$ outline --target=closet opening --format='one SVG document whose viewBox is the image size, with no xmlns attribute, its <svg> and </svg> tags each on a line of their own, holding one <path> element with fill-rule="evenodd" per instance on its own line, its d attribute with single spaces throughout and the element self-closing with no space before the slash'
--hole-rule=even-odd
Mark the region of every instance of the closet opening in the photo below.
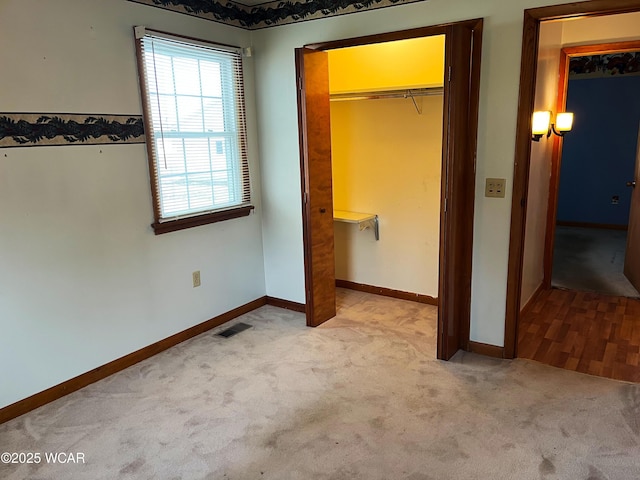
<svg viewBox="0 0 640 480">
<path fill-rule="evenodd" d="M 307 325 L 316 326 L 336 315 L 336 286 L 438 305 L 437 358 L 448 359 L 460 349 L 474 349 L 469 339 L 472 242 L 479 71 L 482 19 L 312 45 L 296 50 L 298 93 Z"/>
<path fill-rule="evenodd" d="M 442 155 L 442 123 L 443 119 L 445 35 L 426 37 L 328 50 L 330 103 L 332 174 L 334 220 L 335 274 L 337 286 L 437 305 L 438 285 L 440 198 Z"/>
</svg>

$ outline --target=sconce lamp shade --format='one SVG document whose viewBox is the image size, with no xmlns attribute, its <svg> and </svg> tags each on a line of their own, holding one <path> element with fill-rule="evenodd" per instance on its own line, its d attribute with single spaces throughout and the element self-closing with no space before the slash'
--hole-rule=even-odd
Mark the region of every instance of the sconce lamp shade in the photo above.
<svg viewBox="0 0 640 480">
<path fill-rule="evenodd" d="M 573 123 L 573 113 L 567 112 L 562 113 L 558 113 L 556 117 L 555 130 L 559 132 L 563 133 L 571 131 Z"/>
<path fill-rule="evenodd" d="M 573 113 L 568 112 L 558 113 L 555 119 L 555 124 L 551 122 L 552 112 L 548 111 L 534 111 L 532 119 L 532 140 L 538 142 L 542 136 L 546 136 L 548 138 L 552 132 L 561 137 L 567 132 L 571 131 L 573 123 Z"/>
<path fill-rule="evenodd" d="M 543 135 L 547 135 L 549 133 L 551 118 L 551 111 L 537 111 L 533 113 L 532 122 L 532 133 L 534 141 L 538 141 Z"/>
</svg>

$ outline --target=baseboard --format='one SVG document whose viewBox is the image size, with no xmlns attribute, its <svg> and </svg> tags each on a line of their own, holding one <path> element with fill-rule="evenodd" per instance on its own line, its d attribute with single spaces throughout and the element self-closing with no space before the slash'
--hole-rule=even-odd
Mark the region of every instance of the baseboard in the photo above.
<svg viewBox="0 0 640 480">
<path fill-rule="evenodd" d="M 261 307 L 267 303 L 267 296 L 260 298 L 178 333 L 87 372 L 15 403 L 0 409 L 0 424 L 17 417 L 116 373 L 172 347 L 189 339 Z"/>
<path fill-rule="evenodd" d="M 605 229 L 620 230 L 628 230 L 628 225 L 612 224 L 591 223 L 583 222 L 561 221 L 556 221 L 556 225 L 561 226 L 575 227 L 586 228 Z"/>
<path fill-rule="evenodd" d="M 345 288 L 395 298 L 412 301 L 425 304 L 434 305 L 438 306 L 438 299 L 427 295 L 420 294 L 396 290 L 374 286 L 343 280 L 336 279 L 336 287 Z"/>
<path fill-rule="evenodd" d="M 544 282 L 539 285 L 539 286 L 532 295 L 527 302 L 524 307 L 521 308 L 520 315 L 521 317 L 526 315 L 529 311 L 537 299 L 537 298 L 544 289 Z"/>
<path fill-rule="evenodd" d="M 500 358 L 504 358 L 504 347 L 500 347 L 488 344 L 473 341 L 469 341 L 469 350 L 474 353 L 491 357 Z"/>
<path fill-rule="evenodd" d="M 306 312 L 306 308 L 305 304 L 295 302 L 274 297 L 266 296 L 266 303 L 269 305 L 294 311 L 304 313 Z"/>
</svg>

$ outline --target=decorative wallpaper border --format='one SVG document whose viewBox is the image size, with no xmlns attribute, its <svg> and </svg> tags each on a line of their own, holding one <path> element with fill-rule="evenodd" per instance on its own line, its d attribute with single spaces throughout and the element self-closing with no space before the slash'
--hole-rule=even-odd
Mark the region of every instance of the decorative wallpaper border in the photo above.
<svg viewBox="0 0 640 480">
<path fill-rule="evenodd" d="M 230 0 L 223 2 L 212 0 L 129 0 L 129 1 L 157 7 L 214 21 L 251 30 L 334 16 L 347 14 L 404 4 L 419 2 L 423 0 L 315 0 L 273 1 L 254 6 L 249 6 Z"/>
<path fill-rule="evenodd" d="M 620 53 L 571 57 L 569 64 L 569 78 L 590 78 L 619 76 L 640 75 L 640 52 L 623 52 Z"/>
<path fill-rule="evenodd" d="M 139 3 L 193 16 L 247 29 L 251 29 L 252 22 L 251 15 L 252 8 L 232 1 L 228 1 L 223 3 L 212 0 L 127 0 L 135 3 Z"/>
<path fill-rule="evenodd" d="M 85 114 L 49 114 L 27 113 L 0 113 L 0 147 L 16 147 L 53 145 L 102 144 L 126 144 L 145 143 L 144 127 L 142 116 L 138 115 L 107 115 Z"/>
</svg>

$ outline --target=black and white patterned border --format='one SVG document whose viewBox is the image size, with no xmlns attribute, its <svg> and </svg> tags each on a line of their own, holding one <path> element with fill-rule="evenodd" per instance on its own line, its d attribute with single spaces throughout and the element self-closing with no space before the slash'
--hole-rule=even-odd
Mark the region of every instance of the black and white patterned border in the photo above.
<svg viewBox="0 0 640 480">
<path fill-rule="evenodd" d="M 640 52 L 623 52 L 619 53 L 571 57 L 569 65 L 569 74 L 570 78 L 583 77 L 602 77 L 619 76 L 640 75 Z"/>
<path fill-rule="evenodd" d="M 228 1 L 223 3 L 212 0 L 129 0 L 129 1 L 157 7 L 197 17 L 247 29 L 251 29 L 251 7 L 246 6 L 232 1 Z"/>
<path fill-rule="evenodd" d="M 0 147 L 41 146 L 47 145 L 108 144 L 120 144 L 145 143 L 144 128 L 142 116 L 136 115 L 58 114 L 18 113 L 0 113 Z"/>
<path fill-rule="evenodd" d="M 134 2 L 154 6 L 218 22 L 251 30 L 340 15 L 417 2 L 427 0 L 333 0 L 272 1 L 251 7 L 232 1 L 221 2 L 213 0 L 128 0 Z"/>
</svg>

